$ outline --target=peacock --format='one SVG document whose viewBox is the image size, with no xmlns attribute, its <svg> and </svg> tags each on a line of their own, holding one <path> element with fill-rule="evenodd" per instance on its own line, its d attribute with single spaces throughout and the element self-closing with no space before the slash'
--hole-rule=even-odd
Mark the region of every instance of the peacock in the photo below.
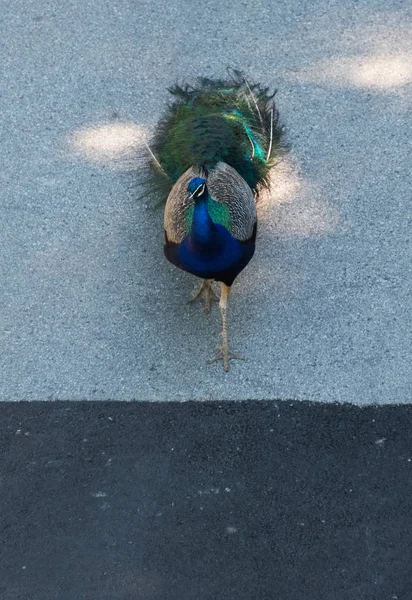
<svg viewBox="0 0 412 600">
<path fill-rule="evenodd" d="M 158 123 L 150 148 L 152 171 L 152 182 L 161 189 L 166 199 L 164 214 L 165 243 L 164 254 L 173 265 L 202 279 L 202 285 L 188 302 L 203 298 L 205 311 L 209 312 L 213 300 L 219 300 L 222 323 L 221 343 L 211 362 L 222 360 L 225 372 L 229 370 L 229 360 L 246 358 L 230 350 L 227 333 L 227 315 L 230 292 L 235 279 L 251 260 L 255 250 L 257 227 L 256 200 L 261 189 L 269 186 L 269 171 L 286 149 L 273 94 L 269 94 L 269 89 L 259 84 L 249 83 L 240 71 L 229 71 L 229 79 L 198 78 L 196 85 L 176 85 L 168 90 L 175 97 L 163 118 Z M 216 295 L 212 286 L 212 281 L 221 282 L 220 300 Z"/>
</svg>

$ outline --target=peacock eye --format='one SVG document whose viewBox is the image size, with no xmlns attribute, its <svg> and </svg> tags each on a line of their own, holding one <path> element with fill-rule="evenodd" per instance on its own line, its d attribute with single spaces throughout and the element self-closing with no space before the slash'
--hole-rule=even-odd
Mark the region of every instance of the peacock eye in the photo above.
<svg viewBox="0 0 412 600">
<path fill-rule="evenodd" d="M 205 184 L 202 184 L 198 186 L 189 196 L 190 199 L 196 199 L 202 196 L 205 190 Z"/>
</svg>

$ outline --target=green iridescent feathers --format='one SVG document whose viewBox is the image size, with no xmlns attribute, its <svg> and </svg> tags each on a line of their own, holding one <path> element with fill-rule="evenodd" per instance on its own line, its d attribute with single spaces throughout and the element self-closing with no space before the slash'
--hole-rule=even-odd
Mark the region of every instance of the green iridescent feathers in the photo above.
<svg viewBox="0 0 412 600">
<path fill-rule="evenodd" d="M 221 161 L 233 167 L 242 177 L 253 191 L 257 192 L 260 186 L 268 186 L 268 175 L 271 168 L 285 152 L 286 148 L 282 142 L 282 130 L 278 121 L 278 113 L 273 100 L 274 94 L 269 94 L 268 88 L 249 83 L 239 71 L 233 71 L 229 80 L 212 80 L 205 78 L 199 78 L 196 86 L 175 86 L 169 90 L 174 97 L 174 101 L 159 124 L 150 146 L 154 156 L 151 182 L 154 188 L 165 200 L 173 185 L 189 167 L 194 166 L 204 169 L 206 173 Z"/>
<path fill-rule="evenodd" d="M 207 206 L 208 212 L 213 222 L 221 225 L 227 229 L 230 233 L 232 230 L 232 221 L 230 211 L 226 204 L 214 201 L 209 195 L 207 202 Z M 192 225 L 194 209 L 194 203 L 184 210 L 184 216 L 186 225 L 186 229 L 185 233 L 189 235 Z"/>
</svg>

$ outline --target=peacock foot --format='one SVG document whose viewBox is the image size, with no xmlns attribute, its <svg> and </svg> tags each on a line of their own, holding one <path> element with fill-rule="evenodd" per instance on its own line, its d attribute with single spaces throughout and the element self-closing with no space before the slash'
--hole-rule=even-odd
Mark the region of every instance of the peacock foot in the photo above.
<svg viewBox="0 0 412 600">
<path fill-rule="evenodd" d="M 212 281 L 214 280 L 205 279 L 202 283 L 198 291 L 189 299 L 187 303 L 191 303 L 196 301 L 199 297 L 203 297 L 204 301 L 204 312 L 206 313 L 210 312 L 211 306 L 213 301 L 218 301 L 219 299 L 218 295 L 217 295 L 212 286 Z"/>
<path fill-rule="evenodd" d="M 231 351 L 227 345 L 222 344 L 218 349 L 215 355 L 212 359 L 208 361 L 208 365 L 221 360 L 223 361 L 223 365 L 225 372 L 229 372 L 229 361 L 233 359 L 248 360 L 247 357 L 237 354 Z"/>
</svg>

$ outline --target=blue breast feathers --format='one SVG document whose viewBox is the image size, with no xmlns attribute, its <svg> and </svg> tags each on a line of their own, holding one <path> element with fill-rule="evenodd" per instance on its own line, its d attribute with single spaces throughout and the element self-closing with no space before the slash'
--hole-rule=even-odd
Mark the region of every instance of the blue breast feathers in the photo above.
<svg viewBox="0 0 412 600">
<path fill-rule="evenodd" d="M 176 244 L 169 241 L 166 234 L 165 254 L 168 260 L 180 268 L 204 279 L 216 279 L 230 285 L 251 259 L 254 253 L 256 228 L 249 241 L 238 241 L 224 225 L 213 221 L 209 213 L 208 203 L 209 197 L 205 181 L 200 178 L 192 179 L 188 187 L 188 193 L 193 195 L 195 202 L 192 219 L 186 236 L 181 242 Z"/>
<path fill-rule="evenodd" d="M 239 263 L 243 263 L 245 245 L 234 238 L 231 235 L 223 226 L 214 223 L 214 232 L 208 231 L 206 235 L 204 230 L 197 231 L 195 236 L 193 230 L 179 245 L 177 254 L 184 269 L 200 277 L 207 278 L 217 278 L 218 274 L 235 268 Z"/>
</svg>

